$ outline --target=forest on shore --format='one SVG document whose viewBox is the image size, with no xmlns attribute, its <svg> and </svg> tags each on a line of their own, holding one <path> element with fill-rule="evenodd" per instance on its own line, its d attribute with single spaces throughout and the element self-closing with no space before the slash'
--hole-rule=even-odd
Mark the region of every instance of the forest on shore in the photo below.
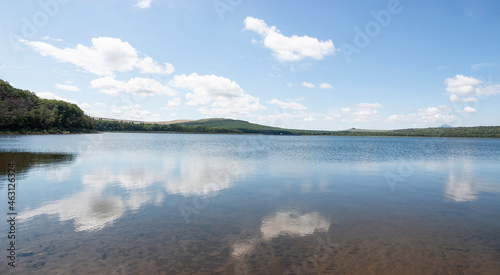
<svg viewBox="0 0 500 275">
<path fill-rule="evenodd" d="M 500 138 L 500 126 L 452 127 L 443 128 L 439 127 L 392 130 L 374 130 L 352 129 L 341 131 L 323 131 L 288 129 L 262 125 L 240 120 L 217 118 L 167 124 L 163 123 L 154 123 L 135 121 L 124 121 L 89 117 L 75 104 L 59 100 L 41 99 L 33 92 L 12 87 L 8 82 L 0 79 L 0 134 L 46 134 L 71 133 L 120 132 L 147 132 L 180 133 L 219 134 L 254 134 L 277 135 L 313 135 L 336 136 L 375 136 L 398 137 L 457 137 L 480 138 Z"/>
<path fill-rule="evenodd" d="M 94 127 L 92 119 L 86 115 L 77 105 L 59 100 L 41 99 L 33 92 L 12 87 L 8 82 L 0 79 L 0 133 L 65 133 L 88 132 L 94 131 Z"/>
</svg>

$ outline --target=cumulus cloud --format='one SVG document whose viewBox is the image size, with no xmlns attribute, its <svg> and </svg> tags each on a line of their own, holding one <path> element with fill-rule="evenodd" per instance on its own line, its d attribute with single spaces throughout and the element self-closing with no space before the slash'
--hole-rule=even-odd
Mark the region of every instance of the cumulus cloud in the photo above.
<svg viewBox="0 0 500 275">
<path fill-rule="evenodd" d="M 141 73 L 155 73 L 170 74 L 175 70 L 171 64 L 166 63 L 162 66 L 158 65 L 152 58 L 148 57 L 140 58 L 136 49 L 127 42 L 125 42 L 118 38 L 106 37 L 91 38 L 92 46 L 89 47 L 79 44 L 74 48 L 61 48 L 55 47 L 47 43 L 39 41 L 30 41 L 22 40 L 21 42 L 30 47 L 43 56 L 49 56 L 60 62 L 69 63 L 81 68 L 86 71 L 101 76 L 114 76 L 114 72 L 125 72 L 138 68 Z"/>
<path fill-rule="evenodd" d="M 307 122 L 316 121 L 316 120 L 313 116 L 309 116 L 303 119 L 305 120 L 303 121 Z"/>
<path fill-rule="evenodd" d="M 178 107 L 181 103 L 181 98 L 175 97 L 177 98 L 174 98 L 167 102 L 167 108 L 173 108 Z"/>
<path fill-rule="evenodd" d="M 315 86 L 315 85 L 309 82 L 304 81 L 300 84 L 303 86 L 309 88 L 314 88 Z"/>
<path fill-rule="evenodd" d="M 479 79 L 458 74 L 454 77 L 445 79 L 445 84 L 447 85 L 446 90 L 450 95 L 449 97 L 451 102 L 477 102 L 479 96 L 489 96 L 493 95 L 500 94 L 500 85 L 486 85 Z"/>
<path fill-rule="evenodd" d="M 370 122 L 380 120 L 380 118 L 378 114 L 379 112 L 377 109 L 382 107 L 382 105 L 378 103 L 358 103 L 355 109 L 348 107 L 341 108 L 341 111 L 344 115 L 342 121 L 347 122 Z"/>
<path fill-rule="evenodd" d="M 77 104 L 78 103 L 74 100 L 69 99 L 62 97 L 59 96 L 51 92 L 39 92 L 41 93 L 36 93 L 37 96 L 44 99 L 60 100 L 68 102 L 75 104 Z"/>
<path fill-rule="evenodd" d="M 177 75 L 168 83 L 173 87 L 189 91 L 185 96 L 187 100 L 186 105 L 194 106 L 198 106 L 201 113 L 209 115 L 226 116 L 233 117 L 239 115 L 249 115 L 253 111 L 266 109 L 259 103 L 259 99 L 248 94 L 234 81 L 224 77 L 213 75 L 200 75 L 193 73 L 189 75 Z"/>
<path fill-rule="evenodd" d="M 389 122 L 407 122 L 414 123 L 435 124 L 450 123 L 456 121 L 457 117 L 452 113 L 452 107 L 441 105 L 437 107 L 430 107 L 423 109 L 418 109 L 416 113 L 405 115 L 392 115 L 386 120 Z"/>
<path fill-rule="evenodd" d="M 59 89 L 67 91 L 76 92 L 81 90 L 78 87 L 71 85 L 56 83 L 55 86 L 58 90 Z"/>
<path fill-rule="evenodd" d="M 453 78 L 446 78 L 445 83 L 447 86 L 446 90 L 450 93 L 452 94 L 463 95 L 467 95 L 474 94 L 475 90 L 475 86 L 476 86 L 482 83 L 481 81 L 475 78 L 461 75 L 457 75 Z"/>
<path fill-rule="evenodd" d="M 462 111 L 464 113 L 475 113 L 478 111 L 474 108 L 469 106 L 465 107 L 464 107 Z"/>
<path fill-rule="evenodd" d="M 155 62 L 151 57 L 146 57 L 143 59 L 138 61 L 137 67 L 139 68 L 141 73 L 146 74 L 170 74 L 174 72 L 174 68 L 172 64 L 168 63 L 164 63 L 164 65 L 162 66 L 157 64 L 156 60 Z"/>
<path fill-rule="evenodd" d="M 351 110 L 351 108 L 349 107 L 342 107 L 341 110 L 342 113 L 349 113 Z"/>
<path fill-rule="evenodd" d="M 479 100 L 475 97 L 459 97 L 459 96 L 455 94 L 451 94 L 449 98 L 450 98 L 450 101 L 455 103 L 458 102 L 476 102 Z"/>
<path fill-rule="evenodd" d="M 142 106 L 137 104 L 133 106 L 112 106 L 110 112 L 113 117 L 130 120 L 149 121 L 157 121 L 161 120 L 159 114 L 154 114 L 148 110 L 144 110 Z"/>
<path fill-rule="evenodd" d="M 143 121 L 160 121 L 161 117 L 159 114 L 146 110 L 139 104 L 134 105 L 114 106 L 109 106 L 103 103 L 96 103 L 93 105 L 86 103 L 78 105 L 87 113 L 92 116 L 106 118 L 113 118 L 126 120 Z"/>
<path fill-rule="evenodd" d="M 134 94 L 142 97 L 166 94 L 164 95 L 175 96 L 177 93 L 173 89 L 165 85 L 164 85 L 153 79 L 136 77 L 131 79 L 128 82 L 117 80 L 111 77 L 104 77 L 98 79 L 92 80 L 90 84 L 91 88 L 97 89 L 101 92 L 109 95 L 116 96 L 121 92 L 125 92 Z"/>
<path fill-rule="evenodd" d="M 329 89 L 333 88 L 331 84 L 327 83 L 321 83 L 319 87 L 323 89 Z"/>
<path fill-rule="evenodd" d="M 146 9 L 151 7 L 152 1 L 153 0 L 140 0 L 135 4 L 135 8 L 136 7 L 140 9 Z"/>
<path fill-rule="evenodd" d="M 307 107 L 299 103 L 291 101 L 290 102 L 286 102 L 275 99 L 270 100 L 268 103 L 277 105 L 279 108 L 284 109 L 302 110 L 306 110 L 307 108 Z"/>
<path fill-rule="evenodd" d="M 324 41 L 320 41 L 316 38 L 305 36 L 292 35 L 290 38 L 284 35 L 274 26 L 268 26 L 264 21 L 264 20 L 252 17 L 246 17 L 244 20 L 245 30 L 250 30 L 259 34 L 262 38 L 263 45 L 272 51 L 273 55 L 280 61 L 299 61 L 306 58 L 310 58 L 318 60 L 322 60 L 326 56 L 334 54 L 336 48 L 331 40 Z"/>
</svg>

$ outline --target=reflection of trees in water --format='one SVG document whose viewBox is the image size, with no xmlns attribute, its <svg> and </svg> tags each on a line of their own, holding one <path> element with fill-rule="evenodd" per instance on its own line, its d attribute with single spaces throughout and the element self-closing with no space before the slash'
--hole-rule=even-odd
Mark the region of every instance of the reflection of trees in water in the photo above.
<svg viewBox="0 0 500 275">
<path fill-rule="evenodd" d="M 16 176 L 22 175 L 26 173 L 31 169 L 37 167 L 43 167 L 52 166 L 58 164 L 66 163 L 74 161 L 75 156 L 71 154 L 38 153 L 16 152 L 0 152 L 0 176 L 2 178 L 8 174 L 9 165 L 10 161 L 15 163 L 16 171 Z M 5 181 L 0 181 L 0 189 L 3 189 L 6 185 Z"/>
</svg>

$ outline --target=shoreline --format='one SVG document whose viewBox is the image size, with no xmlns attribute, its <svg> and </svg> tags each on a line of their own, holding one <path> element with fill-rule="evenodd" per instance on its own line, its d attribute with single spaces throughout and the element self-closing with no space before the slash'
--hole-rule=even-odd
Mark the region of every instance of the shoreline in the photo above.
<svg viewBox="0 0 500 275">
<path fill-rule="evenodd" d="M 0 132 L 0 136 L 17 136 L 40 135 L 65 135 L 92 134 L 115 133 L 142 133 L 165 134 L 191 134 L 200 135 L 198 134 L 207 135 L 252 135 L 275 136 L 310 136 L 333 137 L 385 137 L 392 138 L 390 137 L 401 138 L 452 138 L 475 139 L 500 139 L 500 137 L 494 137 L 462 136 L 429 136 L 417 135 L 413 136 L 403 135 L 374 135 L 352 134 L 339 134 L 341 135 L 331 134 L 320 135 L 314 134 L 276 134 L 254 133 L 207 133 L 185 132 L 176 132 L 154 131 L 105 131 L 101 132 L 62 132 L 54 133 L 34 132 L 28 133 L 6 132 Z"/>
</svg>

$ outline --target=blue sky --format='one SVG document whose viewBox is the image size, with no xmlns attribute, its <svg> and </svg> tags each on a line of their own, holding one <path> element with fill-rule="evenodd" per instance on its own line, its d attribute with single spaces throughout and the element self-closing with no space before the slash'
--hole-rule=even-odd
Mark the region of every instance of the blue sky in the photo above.
<svg viewBox="0 0 500 275">
<path fill-rule="evenodd" d="M 221 117 L 241 119 L 257 123 L 290 128 L 337 130 L 350 128 L 385 129 L 438 126 L 446 123 L 455 126 L 500 125 L 500 2 L 475 0 L 439 1 L 422 0 L 338 1 L 160 0 L 113 0 L 95 1 L 73 0 L 42 0 L 38 1 L 2 1 L 0 24 L 0 78 L 8 81 L 16 87 L 33 91 L 41 97 L 60 99 L 76 103 L 91 116 L 151 121 Z"/>
</svg>

